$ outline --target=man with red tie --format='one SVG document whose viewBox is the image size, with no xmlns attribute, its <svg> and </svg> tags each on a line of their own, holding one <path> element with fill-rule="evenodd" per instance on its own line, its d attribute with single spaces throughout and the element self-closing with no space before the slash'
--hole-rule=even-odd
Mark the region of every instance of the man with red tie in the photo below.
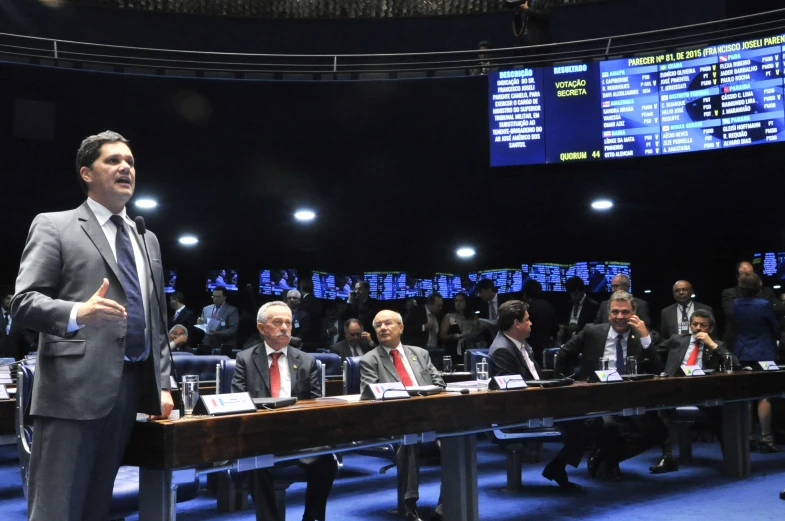
<svg viewBox="0 0 785 521">
<path fill-rule="evenodd" d="M 709 310 L 699 308 L 692 313 L 689 319 L 690 333 L 672 335 L 662 346 L 668 349 L 668 354 L 664 370 L 669 376 L 675 376 L 682 365 L 693 366 L 698 366 L 704 369 L 718 369 L 723 363 L 728 352 L 723 343 L 713 340 L 711 335 L 715 321 L 714 317 Z M 662 451 L 662 456 L 656 465 L 649 468 L 652 473 L 664 473 L 678 471 L 678 464 L 672 453 L 672 445 L 677 435 L 672 420 L 672 409 L 660 410 L 660 416 L 668 430 L 668 438 L 663 442 Z M 706 417 L 706 427 L 721 437 L 721 407 L 700 407 Z"/>
<path fill-rule="evenodd" d="M 445 383 L 430 360 L 428 351 L 419 347 L 401 345 L 401 336 L 404 330 L 403 319 L 399 313 L 389 310 L 383 310 L 376 315 L 372 322 L 380 345 L 365 354 L 361 360 L 361 393 L 368 384 L 402 382 L 405 386 L 420 385 L 436 385 L 445 387 Z M 407 521 L 420 521 L 417 511 L 417 501 L 419 497 L 419 445 L 402 445 L 398 454 L 398 467 L 407 469 L 404 499 Z"/>
<path fill-rule="evenodd" d="M 232 392 L 248 392 L 253 397 L 263 398 L 296 397 L 299 401 L 321 397 L 321 384 L 315 358 L 311 355 L 289 346 L 292 328 L 292 313 L 288 305 L 280 300 L 263 304 L 257 315 L 257 328 L 265 341 L 243 351 L 237 355 L 235 372 L 232 381 Z M 296 462 L 305 469 L 307 485 L 303 521 L 326 520 L 326 502 L 336 474 L 337 464 L 332 454 L 304 459 Z M 274 470 L 258 469 L 253 472 L 252 488 L 257 520 L 279 521 L 274 488 Z"/>
</svg>

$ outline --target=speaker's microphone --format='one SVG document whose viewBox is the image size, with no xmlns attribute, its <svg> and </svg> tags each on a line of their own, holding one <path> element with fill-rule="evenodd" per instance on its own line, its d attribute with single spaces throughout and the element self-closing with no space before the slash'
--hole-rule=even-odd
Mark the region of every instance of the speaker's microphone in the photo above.
<svg viewBox="0 0 785 521">
<path fill-rule="evenodd" d="M 446 388 L 442 391 L 444 392 L 457 393 L 464 394 L 468 394 L 470 393 L 469 389 L 465 388 L 461 389 L 452 389 Z"/>
<path fill-rule="evenodd" d="M 136 227 L 137 233 L 142 237 L 142 241 L 144 245 L 149 271 L 153 286 L 155 297 L 160 306 L 161 301 L 154 275 L 150 256 L 145 237 L 146 229 L 144 218 L 141 216 L 136 216 L 134 220 Z M 179 378 L 177 374 L 176 368 L 171 348 L 168 348 L 171 365 L 171 371 L 174 375 L 176 389 L 180 390 L 179 383 Z M 162 329 L 168 340 L 168 333 L 164 309 L 159 309 Z M 185 415 L 184 404 L 181 398 L 179 412 L 182 419 Z M 150 345 L 152 350 L 154 345 L 151 337 Z M 150 328 L 150 334 L 152 337 L 152 328 Z"/>
</svg>

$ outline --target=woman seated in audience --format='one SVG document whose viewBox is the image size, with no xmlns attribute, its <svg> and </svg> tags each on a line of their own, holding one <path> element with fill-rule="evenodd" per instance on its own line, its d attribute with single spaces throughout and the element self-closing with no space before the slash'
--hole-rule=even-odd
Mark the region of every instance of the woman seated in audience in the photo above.
<svg viewBox="0 0 785 521">
<path fill-rule="evenodd" d="M 442 320 L 440 331 L 440 340 L 447 354 L 451 355 L 455 364 L 463 362 L 463 354 L 467 349 L 486 348 L 483 332 L 478 318 L 471 312 L 467 294 L 458 292 L 454 296 L 454 311 L 445 315 Z"/>
<path fill-rule="evenodd" d="M 737 331 L 733 351 L 743 366 L 754 366 L 757 361 L 774 361 L 776 356 L 776 341 L 779 337 L 779 326 L 774 313 L 772 305 L 769 301 L 757 297 L 762 285 L 760 278 L 754 273 L 742 273 L 739 279 L 738 286 L 742 297 L 733 301 L 733 315 Z M 759 448 L 760 452 L 766 453 L 777 452 L 773 439 L 771 427 L 772 420 L 771 405 L 768 399 L 761 399 L 758 403 L 758 415 L 761 428 L 761 434 Z M 755 448 L 756 442 L 754 437 L 751 433 L 750 438 L 751 448 Z"/>
</svg>

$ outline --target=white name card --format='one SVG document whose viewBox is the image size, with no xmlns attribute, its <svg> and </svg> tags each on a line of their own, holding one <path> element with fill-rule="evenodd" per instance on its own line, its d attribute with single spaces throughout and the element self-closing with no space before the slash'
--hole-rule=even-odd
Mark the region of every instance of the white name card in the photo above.
<svg viewBox="0 0 785 521">
<path fill-rule="evenodd" d="M 706 374 L 701 367 L 697 365 L 692 365 L 690 366 L 686 365 L 682 365 L 681 368 L 682 371 L 685 376 L 702 376 Z"/>
<path fill-rule="evenodd" d="M 760 361 L 758 362 L 762 370 L 779 370 L 778 366 L 775 362 L 771 361 Z"/>
<path fill-rule="evenodd" d="M 5 386 L 6 385 L 0 385 L 0 399 L 4 399 L 5 400 L 10 399 L 8 392 Z"/>
<path fill-rule="evenodd" d="M 497 376 L 493 378 L 493 379 L 498 386 L 499 390 L 515 389 L 520 388 L 526 388 L 527 385 L 521 376 L 517 375 L 508 375 L 504 376 Z"/>
<path fill-rule="evenodd" d="M 599 382 L 607 382 L 624 381 L 618 371 L 594 371 L 597 377 Z"/>
<path fill-rule="evenodd" d="M 373 399 L 378 400 L 384 400 L 408 398 L 410 397 L 408 392 L 402 382 L 393 382 L 389 383 L 379 383 L 368 385 L 367 388 L 372 392 Z"/>
<path fill-rule="evenodd" d="M 256 412 L 256 407 L 251 398 L 249 393 L 244 392 L 240 393 L 233 393 L 210 395 L 202 395 L 201 399 L 209 415 L 219 415 L 246 412 Z"/>
</svg>

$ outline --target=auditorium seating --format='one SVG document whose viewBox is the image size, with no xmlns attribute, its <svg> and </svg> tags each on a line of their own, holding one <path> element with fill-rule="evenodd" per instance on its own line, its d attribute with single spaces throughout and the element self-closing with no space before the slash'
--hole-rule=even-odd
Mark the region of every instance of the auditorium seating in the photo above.
<svg viewBox="0 0 785 521">
<path fill-rule="evenodd" d="M 468 364 L 467 370 L 471 373 L 472 380 L 477 378 L 476 371 L 476 364 L 484 359 L 488 362 L 488 374 L 489 378 L 493 378 L 493 365 L 488 353 L 489 349 L 471 349 L 466 351 L 464 356 L 465 364 Z"/>
<path fill-rule="evenodd" d="M 175 356 L 174 361 L 177 377 L 181 379 L 186 375 L 199 375 L 199 382 L 214 381 L 216 376 L 216 366 L 223 360 L 228 360 L 229 357 L 222 355 L 203 355 L 187 356 Z"/>
<path fill-rule="evenodd" d="M 35 369 L 34 364 L 25 364 L 20 367 L 18 372 L 19 378 L 17 393 L 17 442 L 22 478 L 23 491 L 26 497 L 28 492 L 27 481 L 33 437 L 33 428 L 30 407 Z M 139 510 L 139 467 L 121 466 L 114 482 L 112 502 L 110 508 L 110 519 L 116 519 L 131 515 Z M 199 490 L 199 479 L 195 478 L 192 483 L 178 485 L 177 492 L 177 502 L 181 503 L 195 498 Z"/>
<path fill-rule="evenodd" d="M 325 376 L 338 376 L 342 374 L 342 365 L 340 356 L 334 353 L 324 353 L 318 352 L 316 353 L 311 353 L 316 359 L 320 361 L 324 367 L 324 372 Z"/>
<path fill-rule="evenodd" d="M 348 357 L 344 359 L 343 366 L 343 375 L 344 395 L 356 394 L 360 394 L 360 384 L 361 380 L 360 373 L 360 361 L 362 357 Z"/>
</svg>

